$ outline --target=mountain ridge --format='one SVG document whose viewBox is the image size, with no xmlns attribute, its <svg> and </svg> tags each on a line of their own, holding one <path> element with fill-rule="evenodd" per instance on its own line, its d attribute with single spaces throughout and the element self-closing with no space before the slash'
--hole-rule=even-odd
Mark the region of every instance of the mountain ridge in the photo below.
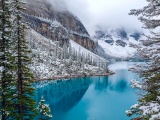
<svg viewBox="0 0 160 120">
<path fill-rule="evenodd" d="M 86 29 L 81 22 L 77 17 L 67 10 L 63 11 L 57 11 L 53 8 L 52 4 L 48 1 L 42 0 L 33 0 L 35 1 L 29 0 L 25 0 L 27 5 L 23 6 L 27 9 L 23 13 L 24 16 L 26 21 L 30 23 L 30 27 L 47 38 L 53 40 L 53 41 L 57 41 L 57 39 L 60 43 L 60 46 L 63 46 L 64 42 L 68 43 L 69 39 L 71 39 L 73 40 L 84 47 L 93 52 L 96 53 L 96 44 L 92 40 Z M 51 23 L 55 23 L 56 22 L 60 25 L 56 26 L 55 26 Z"/>
<path fill-rule="evenodd" d="M 113 58 L 114 59 L 118 59 L 123 60 L 128 59 L 137 58 L 136 55 L 136 49 L 131 47 L 130 48 L 130 44 L 137 44 L 137 46 L 140 42 L 139 41 L 143 38 L 141 34 L 143 33 L 135 30 L 131 32 L 124 28 L 117 28 L 111 27 L 113 28 L 107 27 L 98 27 L 95 33 L 94 39 L 98 40 L 97 41 L 97 46 L 105 52 L 102 53 L 109 59 Z M 98 49 L 98 54 L 102 54 L 99 50 Z"/>
</svg>

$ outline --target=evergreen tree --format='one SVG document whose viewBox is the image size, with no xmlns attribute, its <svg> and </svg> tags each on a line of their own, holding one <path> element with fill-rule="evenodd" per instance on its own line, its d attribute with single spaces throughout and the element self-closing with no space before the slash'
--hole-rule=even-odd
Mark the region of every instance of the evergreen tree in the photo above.
<svg viewBox="0 0 160 120">
<path fill-rule="evenodd" d="M 63 59 L 67 59 L 68 57 L 68 49 L 67 44 L 68 43 L 64 42 L 63 47 Z"/>
<path fill-rule="evenodd" d="M 71 48 L 72 52 L 71 53 L 71 58 L 73 62 L 75 59 L 75 49 L 73 48 Z"/>
<path fill-rule="evenodd" d="M 57 60 L 58 53 L 58 49 L 59 45 L 58 47 L 58 42 L 55 42 L 55 57 Z"/>
<path fill-rule="evenodd" d="M 23 5 L 24 3 L 20 0 L 12 0 L 15 2 L 12 4 L 14 7 L 14 12 L 13 10 L 14 20 L 14 37 L 15 49 L 15 53 L 17 68 L 17 73 L 16 77 L 17 81 L 17 98 L 15 102 L 16 106 L 16 110 L 14 111 L 15 117 L 15 119 L 20 120 L 26 119 L 30 119 L 30 120 L 34 118 L 36 114 L 36 110 L 35 107 L 36 103 L 33 99 L 32 97 L 34 94 L 34 89 L 32 85 L 33 83 L 33 75 L 30 71 L 29 65 L 31 61 L 31 60 L 29 57 L 29 53 L 31 52 L 28 48 L 28 43 L 25 38 L 26 31 L 25 33 L 26 28 L 27 28 L 22 16 L 22 11 L 24 10 Z"/>
<path fill-rule="evenodd" d="M 69 57 L 71 57 L 72 53 L 72 49 L 70 41 L 69 43 Z"/>
<path fill-rule="evenodd" d="M 40 118 L 38 119 L 43 120 L 50 120 L 48 119 L 52 118 L 52 114 L 51 116 L 49 105 L 48 105 L 44 103 L 45 101 L 43 96 L 42 95 L 41 101 L 39 103 L 38 108 L 37 108 L 40 114 Z"/>
<path fill-rule="evenodd" d="M 141 9 L 133 10 L 131 10 L 130 14 L 133 15 L 139 16 L 139 20 L 144 24 L 144 28 L 149 29 L 151 33 L 150 35 L 146 35 L 147 39 L 142 41 L 142 47 L 138 47 L 138 54 L 144 58 L 145 59 L 151 59 L 151 63 L 149 63 L 145 65 L 136 65 L 138 66 L 134 68 L 135 72 L 140 73 L 141 76 L 143 80 L 142 82 L 134 80 L 132 80 L 132 87 L 135 87 L 139 89 L 142 94 L 141 95 L 139 99 L 138 104 L 133 105 L 129 111 L 127 111 L 127 115 L 130 116 L 134 114 L 136 114 L 140 115 L 141 119 L 146 120 L 159 120 L 160 118 L 160 32 L 156 30 L 160 25 L 160 18 L 159 20 L 160 14 L 160 1 L 158 0 L 147 0 L 148 4 L 148 5 Z"/>
<path fill-rule="evenodd" d="M 12 112 L 14 109 L 14 101 L 16 91 L 15 86 L 16 86 L 14 74 L 16 69 L 16 65 L 14 61 L 15 60 L 13 56 L 12 55 L 12 44 L 13 42 L 11 38 L 12 38 L 12 28 L 11 17 L 11 13 L 9 7 L 11 3 L 10 4 L 10 0 L 0 0 L 0 119 L 5 120 L 11 118 L 12 114 Z"/>
</svg>

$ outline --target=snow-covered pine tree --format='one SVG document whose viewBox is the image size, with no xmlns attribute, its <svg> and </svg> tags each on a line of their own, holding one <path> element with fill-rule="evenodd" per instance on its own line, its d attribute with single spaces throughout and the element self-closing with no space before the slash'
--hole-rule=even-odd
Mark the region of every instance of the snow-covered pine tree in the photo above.
<svg viewBox="0 0 160 120">
<path fill-rule="evenodd" d="M 39 103 L 37 108 L 39 112 L 40 116 L 40 118 L 38 119 L 43 120 L 50 120 L 48 119 L 52 118 L 51 112 L 49 106 L 50 105 L 45 104 L 45 101 L 43 96 L 42 95 L 41 101 Z"/>
<path fill-rule="evenodd" d="M 12 117 L 12 112 L 14 109 L 14 101 L 16 90 L 16 86 L 14 74 L 16 69 L 16 65 L 14 61 L 15 61 L 14 57 L 12 55 L 12 44 L 13 42 L 11 38 L 12 38 L 12 31 L 11 14 L 11 10 L 9 6 L 10 6 L 11 2 L 10 0 L 0 0 L 0 119 L 2 120 L 11 119 Z"/>
<path fill-rule="evenodd" d="M 84 59 L 84 63 L 87 64 L 87 54 L 85 52 Z"/>
<path fill-rule="evenodd" d="M 58 57 L 58 49 L 59 45 L 57 44 L 59 44 L 57 40 L 55 43 L 55 59 L 59 58 Z"/>
<path fill-rule="evenodd" d="M 80 47 L 77 53 L 77 61 L 79 65 L 81 61 L 81 56 Z"/>
<path fill-rule="evenodd" d="M 99 57 L 98 60 L 98 65 L 100 71 L 101 65 L 101 61 Z"/>
<path fill-rule="evenodd" d="M 73 48 L 71 48 L 72 52 L 71 53 L 71 58 L 74 62 L 75 58 L 75 49 Z"/>
<path fill-rule="evenodd" d="M 74 60 L 77 61 L 78 52 L 75 50 L 74 57 L 75 57 Z"/>
<path fill-rule="evenodd" d="M 68 43 L 64 42 L 63 47 L 63 59 L 67 59 L 68 57 L 68 49 L 67 44 Z"/>
<path fill-rule="evenodd" d="M 93 65 L 93 56 L 91 55 L 90 57 L 91 65 Z"/>
<path fill-rule="evenodd" d="M 72 65 L 73 56 L 72 53 L 72 49 L 70 41 L 69 43 L 69 51 L 68 49 L 69 53 L 68 51 L 69 57 L 69 65 Z"/>
<path fill-rule="evenodd" d="M 26 4 L 19 0 L 13 0 L 12 7 L 13 5 L 14 11 L 13 9 L 14 21 L 14 38 L 15 50 L 16 48 L 15 54 L 17 66 L 17 73 L 16 77 L 17 81 L 17 97 L 15 102 L 16 106 L 16 110 L 14 111 L 13 111 L 15 115 L 14 118 L 18 120 L 28 119 L 33 120 L 36 115 L 36 102 L 33 100 L 32 96 L 34 95 L 34 89 L 32 85 L 33 83 L 33 75 L 30 71 L 29 65 L 31 60 L 29 57 L 29 53 L 31 52 L 28 48 L 28 43 L 25 36 L 26 32 L 25 31 L 27 27 L 26 28 L 26 24 L 23 19 L 22 12 L 25 8 L 23 8 L 23 4 Z"/>
<path fill-rule="evenodd" d="M 141 92 L 142 93 L 139 99 L 138 104 L 133 105 L 129 111 L 126 111 L 127 115 L 130 116 L 134 114 L 136 114 L 140 115 L 141 119 L 146 120 L 159 120 L 160 118 L 160 31 L 157 30 L 160 28 L 160 0 L 147 0 L 148 4 L 148 5 L 141 9 L 131 10 L 130 15 L 134 15 L 139 16 L 139 20 L 144 24 L 144 28 L 149 29 L 151 34 L 146 36 L 147 39 L 142 41 L 143 46 L 138 48 L 138 53 L 145 59 L 149 59 L 152 61 L 145 65 L 137 65 L 134 70 L 141 75 L 142 79 L 142 82 L 134 80 L 132 80 L 132 87 L 134 87 L 138 88 Z"/>
<path fill-rule="evenodd" d="M 108 64 L 105 60 L 104 63 L 104 68 L 105 66 L 104 70 L 108 73 L 109 72 L 108 69 Z"/>
<path fill-rule="evenodd" d="M 70 41 L 69 44 L 69 58 L 72 54 L 72 49 Z"/>
</svg>

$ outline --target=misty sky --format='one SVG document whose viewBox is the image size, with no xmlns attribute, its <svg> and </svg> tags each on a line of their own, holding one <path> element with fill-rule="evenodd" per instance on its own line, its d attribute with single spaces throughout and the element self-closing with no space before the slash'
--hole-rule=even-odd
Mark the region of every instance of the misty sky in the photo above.
<svg viewBox="0 0 160 120">
<path fill-rule="evenodd" d="M 64 1 L 66 4 L 68 9 L 78 17 L 92 36 L 96 25 L 113 27 L 121 27 L 126 28 L 129 30 L 141 30 L 141 28 L 142 24 L 137 20 L 137 17 L 133 16 L 129 16 L 128 14 L 131 9 L 141 8 L 145 6 L 147 4 L 146 0 L 64 0 Z"/>
</svg>

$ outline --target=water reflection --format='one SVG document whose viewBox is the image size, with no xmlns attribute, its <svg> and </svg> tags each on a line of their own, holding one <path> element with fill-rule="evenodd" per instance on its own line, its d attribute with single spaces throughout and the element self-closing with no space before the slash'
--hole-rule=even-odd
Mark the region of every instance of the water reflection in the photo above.
<svg viewBox="0 0 160 120">
<path fill-rule="evenodd" d="M 92 81 L 95 86 L 95 90 L 102 91 L 106 90 L 108 86 L 108 77 L 107 76 L 101 77 L 102 76 L 98 76 L 96 77 L 92 77 L 92 80 L 94 81 Z"/>
<path fill-rule="evenodd" d="M 58 114 L 62 113 L 66 113 L 68 111 L 80 101 L 87 90 L 89 86 L 90 82 L 90 80 L 89 78 L 83 79 L 78 78 L 78 79 L 67 80 L 63 80 L 49 83 L 44 83 L 47 84 L 42 86 L 38 84 L 37 84 L 36 95 L 35 97 L 36 101 L 40 101 L 42 95 L 45 99 L 47 104 L 49 104 L 50 107 L 53 114 L 55 114 L 55 111 Z"/>
<path fill-rule="evenodd" d="M 110 85 L 110 90 L 113 90 L 119 92 L 125 92 L 126 89 L 127 91 L 127 87 L 130 87 L 130 80 L 134 78 L 133 75 L 134 74 L 130 72 L 126 69 L 127 70 L 121 69 L 119 69 L 115 71 L 117 73 L 114 75 L 109 77 Z"/>
<path fill-rule="evenodd" d="M 46 102 L 50 105 L 53 116 L 52 120 L 126 120 L 130 119 L 125 115 L 125 110 L 128 109 L 133 104 L 137 101 L 137 97 L 134 93 L 133 91 L 130 87 L 130 80 L 134 78 L 135 79 L 139 79 L 138 75 L 135 74 L 127 70 L 130 66 L 131 68 L 132 63 L 122 62 L 124 63 L 117 63 L 113 65 L 110 66 L 110 69 L 115 70 L 116 74 L 108 77 L 106 76 L 101 76 L 81 78 L 67 80 L 55 81 L 47 84 L 41 87 L 38 87 L 36 91 L 36 100 L 39 101 L 42 95 L 43 95 L 46 100 Z M 36 86 L 42 86 L 40 85 L 36 84 L 38 85 Z M 116 116 L 115 114 L 116 111 Z"/>
<path fill-rule="evenodd" d="M 124 91 L 127 86 L 127 82 L 125 80 L 122 80 L 118 81 L 116 86 L 115 87 L 118 92 L 124 92 Z"/>
</svg>

